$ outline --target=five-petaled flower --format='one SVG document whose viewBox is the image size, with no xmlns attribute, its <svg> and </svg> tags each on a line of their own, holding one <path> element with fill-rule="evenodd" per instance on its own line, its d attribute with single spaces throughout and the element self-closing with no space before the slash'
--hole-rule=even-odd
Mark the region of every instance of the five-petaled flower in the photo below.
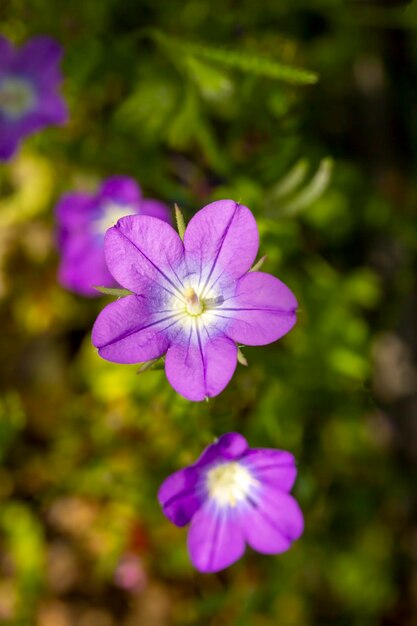
<svg viewBox="0 0 417 626">
<path fill-rule="evenodd" d="M 189 523 L 188 548 L 192 563 L 199 570 L 206 573 L 216 572 L 227 567 L 239 559 L 244 553 L 246 544 L 262 554 L 276 554 L 286 551 L 303 532 L 303 517 L 297 502 L 289 493 L 294 483 L 297 473 L 293 455 L 289 452 L 272 449 L 251 449 L 243 436 L 237 433 L 229 433 L 220 437 L 217 442 L 209 446 L 195 463 L 169 476 L 160 487 L 158 497 L 164 513 L 176 526 L 183 526 Z"/>
<path fill-rule="evenodd" d="M 8 160 L 15 152 L 22 138 L 48 125 L 65 123 L 68 116 L 67 107 L 58 90 L 62 80 L 59 65 L 62 54 L 62 49 L 57 42 L 48 37 L 36 37 L 30 40 L 19 49 L 15 49 L 5 37 L 0 36 L 0 160 Z"/>
<path fill-rule="evenodd" d="M 171 226 L 151 217 L 133 216 L 123 218 L 105 235 L 105 255 L 109 270 L 120 285 L 134 293 L 107 306 L 98 317 L 93 328 L 92 339 L 101 356 L 110 361 L 129 364 L 151 360 L 166 354 L 165 367 L 167 378 L 176 391 L 191 400 L 198 401 L 218 395 L 230 381 L 237 364 L 237 344 L 262 345 L 275 341 L 288 332 L 295 323 L 297 302 L 290 289 L 272 275 L 250 270 L 258 251 L 259 239 L 255 219 L 248 208 L 231 200 L 220 200 L 207 205 L 192 218 L 186 229 L 183 242 Z"/>
<path fill-rule="evenodd" d="M 146 215 L 166 221 L 170 221 L 170 211 L 166 205 L 157 200 L 143 198 L 141 190 L 136 181 L 128 177 L 120 176 L 113 176 L 103 182 L 99 190 L 94 194 L 77 192 L 65 194 L 58 203 L 56 210 L 58 226 L 58 242 L 61 259 L 59 270 L 59 279 L 62 285 L 69 289 L 86 296 L 98 296 L 99 292 L 93 287 L 97 286 L 112 287 L 117 285 L 107 268 L 103 250 L 105 232 L 123 216 L 134 214 Z"/>
</svg>

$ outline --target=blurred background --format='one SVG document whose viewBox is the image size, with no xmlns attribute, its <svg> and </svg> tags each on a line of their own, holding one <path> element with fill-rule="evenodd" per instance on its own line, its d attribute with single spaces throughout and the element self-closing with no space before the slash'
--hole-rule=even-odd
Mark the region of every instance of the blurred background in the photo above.
<svg viewBox="0 0 417 626">
<path fill-rule="evenodd" d="M 26 140 L 17 158 L 0 165 L 0 380 L 0 623 L 9 626 L 226 626 L 412 626 L 417 623 L 416 432 L 417 394 L 416 354 L 417 142 L 417 3 L 326 0 L 263 1 L 187 0 L 179 3 L 160 0 L 77 0 L 62 4 L 44 0 L 1 0 L 0 32 L 19 44 L 35 34 L 50 34 L 64 45 L 64 93 L 72 114 L 68 126 L 48 129 Z M 278 275 L 296 294 L 300 304 L 299 323 L 282 341 L 263 348 L 246 348 L 249 368 L 240 367 L 227 389 L 211 402 L 194 404 L 175 394 L 160 371 L 137 374 L 137 367 L 110 364 L 100 359 L 90 343 L 91 325 L 110 297 L 87 299 L 64 290 L 56 280 L 59 253 L 55 241 L 54 207 L 62 191 L 93 188 L 112 173 L 136 177 L 146 196 L 181 205 L 187 219 L 211 200 L 230 197 L 251 207 L 258 221 L 266 271 Z M 306 532 L 289 552 L 272 558 L 248 551 L 241 561 L 218 575 L 200 575 L 192 569 L 186 551 L 186 530 L 173 527 L 161 513 L 155 494 L 165 476 L 195 459 L 214 437 L 230 430 L 242 431 L 252 445 L 288 449 L 297 456 L 300 473 L 294 491 L 306 516 Z"/>
</svg>

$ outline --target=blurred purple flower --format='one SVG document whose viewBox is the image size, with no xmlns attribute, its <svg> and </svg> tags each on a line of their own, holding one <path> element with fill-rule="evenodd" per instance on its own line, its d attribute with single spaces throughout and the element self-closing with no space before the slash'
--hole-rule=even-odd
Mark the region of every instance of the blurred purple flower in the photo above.
<svg viewBox="0 0 417 626">
<path fill-rule="evenodd" d="M 96 194 L 90 194 L 78 192 L 65 194 L 58 203 L 56 210 L 58 225 L 58 241 L 61 257 L 59 272 L 59 279 L 62 285 L 71 290 L 86 296 L 100 296 L 94 286 L 113 287 L 117 285 L 107 268 L 103 249 L 105 232 L 123 216 L 134 214 L 141 214 L 158 218 L 157 223 L 161 220 L 170 221 L 169 207 L 157 200 L 143 198 L 140 188 L 134 179 L 121 176 L 113 176 L 104 181 Z"/>
<path fill-rule="evenodd" d="M 121 588 L 131 592 L 139 592 L 143 591 L 147 583 L 147 578 L 141 559 L 134 554 L 125 554 L 120 560 L 114 574 L 114 580 L 116 585 Z"/>
<path fill-rule="evenodd" d="M 22 138 L 37 131 L 46 126 L 66 123 L 68 116 L 67 106 L 58 91 L 62 80 L 59 65 L 62 55 L 62 49 L 58 43 L 49 37 L 36 37 L 30 40 L 19 49 L 15 49 L 7 39 L 0 35 L 0 160 L 8 160 L 15 152 Z"/>
<path fill-rule="evenodd" d="M 289 494 L 297 474 L 293 455 L 285 451 L 270 449 L 250 449 L 244 437 L 237 433 L 229 433 L 222 436 L 205 450 L 197 462 L 169 476 L 160 487 L 158 498 L 166 517 L 177 526 L 183 526 L 189 523 L 188 548 L 193 565 L 202 572 L 211 573 L 224 569 L 239 559 L 244 553 L 246 544 L 263 554 L 278 554 L 289 549 L 293 541 L 299 538 L 303 531 L 303 516 L 295 499 Z"/>
<path fill-rule="evenodd" d="M 297 302 L 291 291 L 275 277 L 265 273 L 249 271 L 258 251 L 258 233 L 255 220 L 249 209 L 230 200 L 221 200 L 204 207 L 188 223 L 183 242 L 171 226 L 149 217 L 126 216 L 105 234 L 105 252 L 108 268 L 117 281 L 135 294 L 115 301 L 102 311 L 94 325 L 92 339 L 102 358 L 119 363 L 137 363 L 157 358 L 166 353 L 165 366 L 167 378 L 176 391 L 194 402 L 218 395 L 230 381 L 237 364 L 237 342 L 249 345 L 263 345 L 277 340 L 290 330 L 295 323 Z"/>
</svg>

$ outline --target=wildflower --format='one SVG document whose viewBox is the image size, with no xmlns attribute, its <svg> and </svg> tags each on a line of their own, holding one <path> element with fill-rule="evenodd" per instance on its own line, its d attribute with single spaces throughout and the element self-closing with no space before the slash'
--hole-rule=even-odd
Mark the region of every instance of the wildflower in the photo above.
<svg viewBox="0 0 417 626">
<path fill-rule="evenodd" d="M 135 363 L 154 359 L 166 353 L 165 368 L 167 378 L 176 391 L 191 400 L 198 401 L 219 394 L 229 382 L 236 368 L 238 349 L 236 344 L 265 345 L 282 337 L 295 323 L 297 302 L 291 291 L 275 277 L 261 272 L 248 272 L 257 253 L 259 243 L 256 222 L 249 209 L 230 200 L 221 200 L 204 207 L 189 222 L 182 241 L 172 227 L 153 218 L 132 216 L 123 218 L 105 234 L 105 252 L 108 268 L 118 282 L 134 293 L 107 306 L 98 317 L 93 328 L 92 340 L 102 358 L 119 363 Z"/>
<path fill-rule="evenodd" d="M 123 555 L 118 564 L 114 574 L 114 581 L 117 586 L 131 592 L 140 592 L 145 589 L 147 582 L 147 576 L 142 561 L 139 556 L 133 553 L 128 553 Z"/>
<path fill-rule="evenodd" d="M 0 36 L 0 160 L 8 160 L 15 152 L 22 138 L 37 131 L 46 126 L 65 123 L 68 116 L 67 107 L 58 90 L 62 80 L 59 65 L 62 54 L 62 49 L 56 41 L 47 37 L 36 37 L 31 39 L 19 49 L 15 49 L 5 37 Z"/>
<path fill-rule="evenodd" d="M 108 271 L 103 251 L 105 231 L 123 216 L 134 214 L 141 214 L 155 217 L 169 222 L 170 216 L 168 207 L 157 200 L 143 198 L 140 188 L 134 179 L 121 176 L 113 176 L 104 181 L 96 194 L 91 194 L 78 192 L 65 194 L 58 203 L 56 210 L 58 225 L 58 243 L 61 255 L 61 261 L 59 269 L 59 281 L 69 289 L 86 296 L 99 296 L 95 286 L 113 287 L 117 283 Z"/>
<path fill-rule="evenodd" d="M 297 502 L 289 493 L 294 483 L 297 474 L 293 455 L 288 452 L 274 449 L 251 449 L 243 435 L 236 433 L 229 433 L 222 436 L 205 450 L 195 463 L 169 476 L 160 487 L 158 497 L 164 513 L 169 520 L 180 527 L 190 523 L 188 538 L 188 549 L 192 563 L 200 572 L 211 573 L 224 569 L 239 559 L 244 553 L 246 544 L 262 554 L 276 554 L 286 551 L 303 532 L 303 517 Z"/>
</svg>

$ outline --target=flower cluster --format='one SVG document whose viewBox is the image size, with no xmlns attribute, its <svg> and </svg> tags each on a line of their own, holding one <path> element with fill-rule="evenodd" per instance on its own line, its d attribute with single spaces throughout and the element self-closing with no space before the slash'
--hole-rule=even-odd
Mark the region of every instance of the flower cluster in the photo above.
<svg viewBox="0 0 417 626">
<path fill-rule="evenodd" d="M 59 88 L 62 80 L 59 65 L 62 54 L 62 49 L 55 41 L 47 37 L 34 37 L 19 49 L 15 49 L 7 39 L 0 35 L 0 160 L 8 160 L 15 153 L 22 138 L 48 125 L 65 123 L 68 116 L 66 104 L 59 94 Z"/>
<path fill-rule="evenodd" d="M 167 478 L 160 488 L 158 497 L 166 517 L 179 527 L 190 523 L 188 547 L 193 566 L 205 573 L 216 572 L 232 564 L 242 556 L 247 544 L 257 551 L 266 554 L 276 554 L 286 551 L 303 532 L 303 516 L 294 498 L 289 493 L 297 475 L 294 458 L 289 452 L 271 449 L 250 449 L 244 437 L 237 433 L 228 433 L 219 438 L 217 442 L 207 448 L 193 465 L 180 470 Z"/>
<path fill-rule="evenodd" d="M 74 192 L 65 194 L 58 203 L 56 210 L 58 229 L 58 240 L 61 256 L 61 261 L 58 274 L 61 284 L 67 288 L 85 296 L 98 296 L 99 292 L 93 287 L 98 286 L 111 287 L 118 284 L 108 271 L 104 256 L 104 236 L 108 228 L 115 224 L 121 217 L 132 214 L 150 216 L 165 221 L 170 221 L 170 213 L 168 207 L 158 200 L 143 198 L 141 190 L 135 180 L 122 176 L 113 176 L 103 182 L 96 194 Z"/>
<path fill-rule="evenodd" d="M 269 344 L 284 336 L 295 324 L 297 301 L 289 288 L 274 276 L 256 270 L 252 267 L 258 251 L 259 239 L 255 219 L 248 208 L 232 200 L 221 200 L 207 205 L 193 217 L 184 232 L 177 233 L 170 225 L 169 209 L 161 201 L 143 198 L 137 182 L 125 176 L 114 176 L 104 181 L 96 193 L 67 192 L 60 200 L 56 209 L 60 255 L 59 280 L 65 287 L 85 296 L 97 296 L 96 286 L 110 289 L 118 284 L 131 293 L 104 308 L 93 325 L 92 340 L 102 358 L 119 363 L 136 363 L 165 357 L 166 375 L 173 388 L 188 400 L 199 401 L 218 395 L 228 384 L 236 368 L 239 352 L 238 344 L 253 346 Z M 195 463 L 174 473 L 163 482 L 158 495 L 164 513 L 177 527 L 189 524 L 188 547 L 192 563 L 201 572 L 216 572 L 232 564 L 242 556 L 247 545 L 264 554 L 276 554 L 287 550 L 303 531 L 303 515 L 290 492 L 296 477 L 295 458 L 287 451 L 251 448 L 241 434 L 228 432 L 207 448 Z M 59 94 L 61 47 L 48 37 L 35 37 L 17 50 L 6 38 L 0 36 L 0 159 L 8 160 L 15 152 L 22 138 L 47 125 L 65 123 L 68 109 Z M 134 555 L 125 555 L 116 572 L 115 583 L 126 589 L 141 589 L 145 582 L 140 562 Z"/>
<path fill-rule="evenodd" d="M 229 382 L 236 368 L 239 343 L 253 346 L 267 344 L 277 340 L 290 330 L 296 321 L 297 302 L 290 289 L 274 276 L 262 272 L 250 271 L 258 250 L 259 240 L 255 219 L 248 208 L 231 200 L 221 200 L 206 206 L 193 217 L 186 228 L 183 241 L 171 226 L 152 217 L 131 216 L 120 219 L 105 235 L 105 255 L 108 268 L 117 282 L 133 294 L 112 303 L 102 311 L 94 325 L 92 339 L 101 356 L 110 361 L 127 364 L 152 360 L 165 354 L 165 368 L 167 378 L 176 391 L 192 401 L 199 401 L 218 395 Z"/>
</svg>

